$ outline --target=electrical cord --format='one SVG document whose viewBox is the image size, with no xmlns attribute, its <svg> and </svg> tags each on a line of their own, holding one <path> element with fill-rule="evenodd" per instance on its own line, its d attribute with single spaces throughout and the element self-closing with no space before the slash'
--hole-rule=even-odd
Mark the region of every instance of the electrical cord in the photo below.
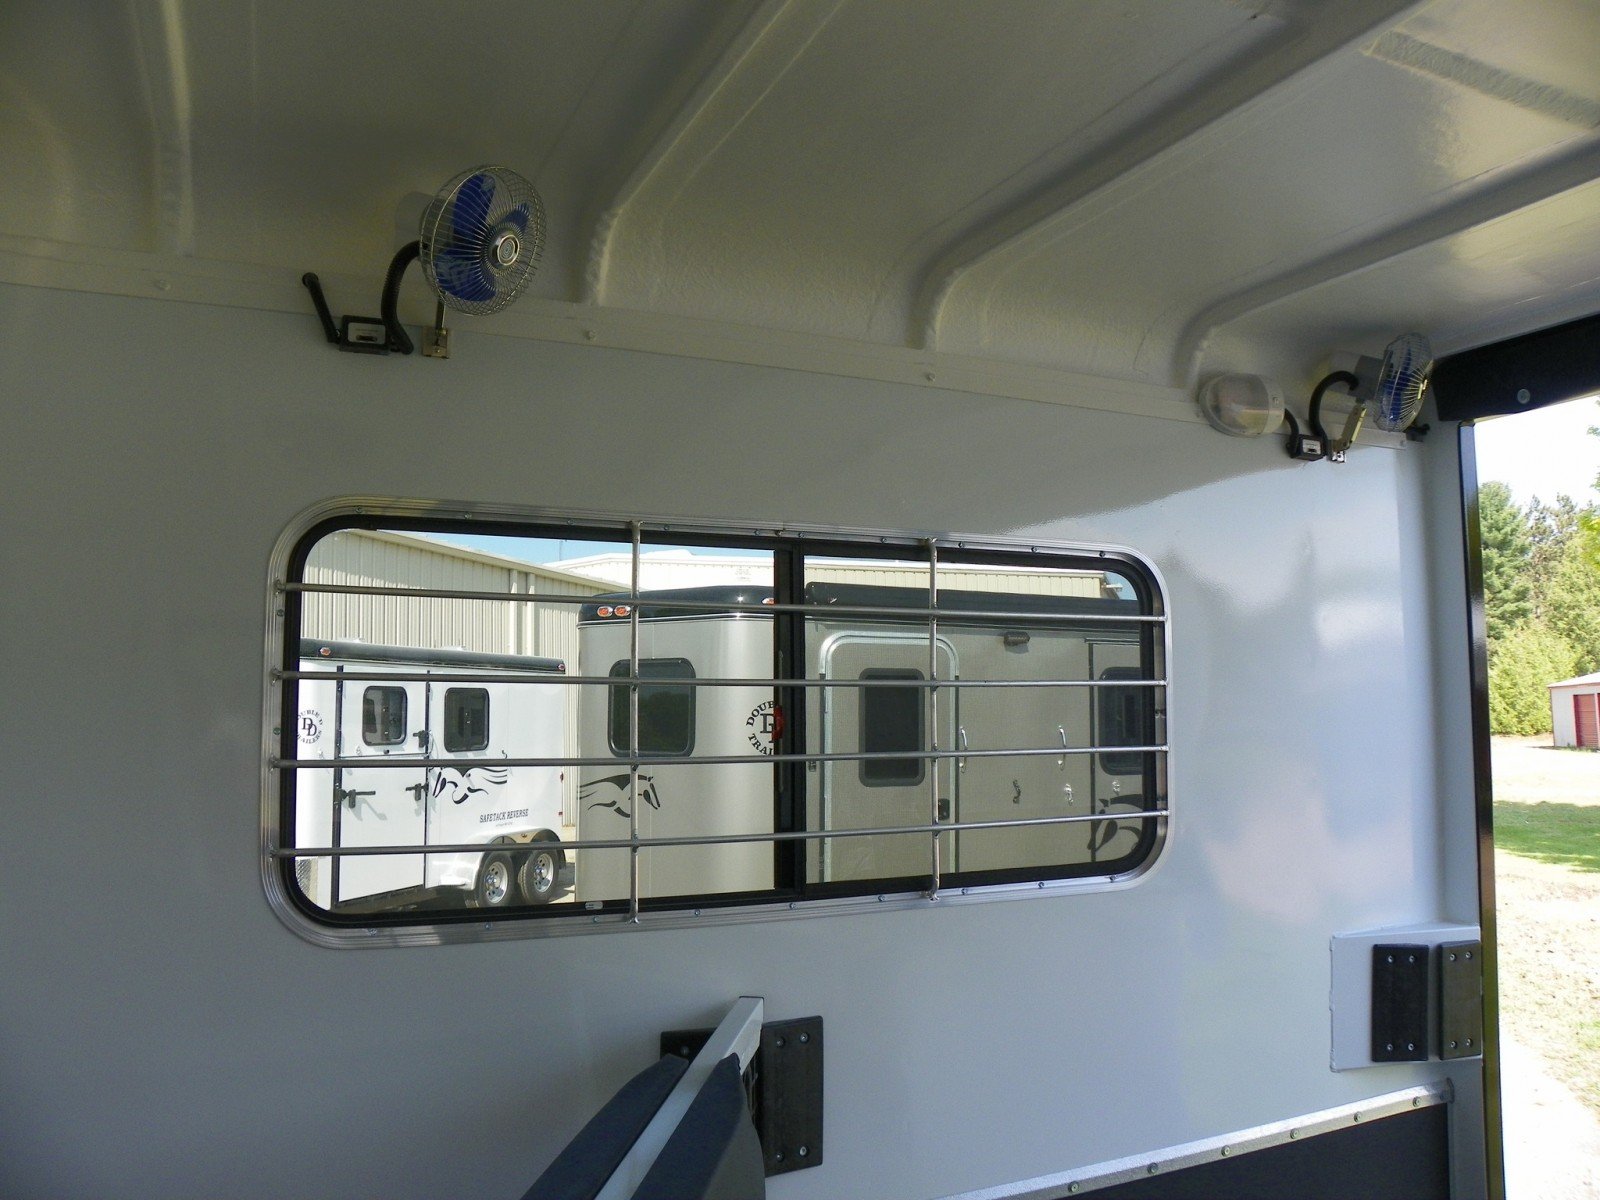
<svg viewBox="0 0 1600 1200">
<path fill-rule="evenodd" d="M 1342 383 L 1353 393 L 1360 383 L 1358 377 L 1348 371 L 1338 371 L 1330 374 L 1321 380 L 1314 389 L 1310 400 L 1309 417 L 1312 429 L 1325 446 L 1330 443 L 1321 420 L 1321 405 L 1323 397 L 1328 388 L 1336 384 Z"/>
</svg>

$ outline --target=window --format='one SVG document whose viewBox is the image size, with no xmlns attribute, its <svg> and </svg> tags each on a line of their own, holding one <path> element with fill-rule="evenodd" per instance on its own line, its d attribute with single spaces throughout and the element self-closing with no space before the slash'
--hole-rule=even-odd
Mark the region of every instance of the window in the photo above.
<svg viewBox="0 0 1600 1200">
<path fill-rule="evenodd" d="M 355 512 L 309 530 L 285 560 L 279 669 L 269 681 L 278 739 L 266 820 L 282 905 L 329 939 L 474 937 L 514 920 L 535 931 L 551 922 L 688 921 L 775 904 L 914 903 L 999 889 L 1050 895 L 1054 884 L 1130 877 L 1154 859 L 1166 832 L 1166 616 L 1154 576 L 1134 555 L 992 542 L 932 543 L 916 538 L 610 525 L 585 518 L 455 522 L 422 512 L 409 521 Z M 362 742 L 397 747 L 408 739 L 407 691 L 429 711 L 416 756 L 362 756 L 332 696 L 362 686 Z M 444 531 L 509 537 L 478 564 L 469 550 L 440 551 L 426 535 Z"/>
<path fill-rule="evenodd" d="M 484 689 L 451 688 L 446 691 L 443 709 L 443 746 L 447 753 L 484 750 L 489 745 L 489 693 Z"/>
<path fill-rule="evenodd" d="M 1150 740 L 1148 731 L 1153 725 L 1150 715 L 1151 689 L 1143 687 L 1107 687 L 1098 690 L 1099 746 L 1142 746 Z M 1100 753 L 1098 757 L 1102 771 L 1116 775 L 1137 775 L 1143 768 L 1144 756 L 1138 751 Z M 1103 669 L 1099 677 L 1102 681 L 1139 680 L 1142 674 L 1137 667 L 1114 667 Z"/>
<path fill-rule="evenodd" d="M 372 746 L 389 746 L 403 744 L 406 735 L 407 699 L 405 689 L 400 687 L 377 686 L 366 688 L 363 694 L 362 711 L 362 737 L 364 744 Z"/>
<path fill-rule="evenodd" d="M 691 754 L 694 744 L 694 691 L 689 684 L 641 684 L 638 693 L 638 747 L 640 756 L 655 757 Z M 610 689 L 609 744 L 614 755 L 625 756 L 631 754 L 630 724 L 630 688 L 626 685 L 612 685 Z M 692 680 L 695 676 L 693 665 L 685 658 L 647 659 L 639 661 L 639 678 Z M 628 678 L 631 673 L 629 660 L 614 662 L 608 674 L 613 678 Z"/>
<path fill-rule="evenodd" d="M 863 689 L 860 705 L 860 744 L 864 754 L 899 753 L 915 755 L 925 749 L 924 726 L 924 689 L 917 687 L 893 688 Z M 897 759 L 862 759 L 859 764 L 860 780 L 865 786 L 904 786 L 920 783 L 925 775 L 925 761 L 917 756 Z M 924 676 L 915 670 L 869 669 L 862 670 L 859 678 L 866 680 L 909 679 L 921 680 Z"/>
</svg>

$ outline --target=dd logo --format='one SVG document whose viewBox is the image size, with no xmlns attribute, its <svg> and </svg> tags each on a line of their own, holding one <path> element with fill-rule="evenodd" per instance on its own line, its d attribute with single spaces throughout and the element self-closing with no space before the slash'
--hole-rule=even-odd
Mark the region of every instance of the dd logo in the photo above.
<svg viewBox="0 0 1600 1200">
<path fill-rule="evenodd" d="M 298 719 L 298 738 L 301 743 L 314 743 L 320 739 L 323 731 L 323 720 L 320 714 L 315 710 L 309 709 L 301 712 Z"/>
<path fill-rule="evenodd" d="M 752 710 L 745 723 L 747 730 L 747 740 L 758 752 L 764 755 L 774 754 L 774 744 L 781 730 L 781 715 L 774 700 L 766 700 Z"/>
</svg>

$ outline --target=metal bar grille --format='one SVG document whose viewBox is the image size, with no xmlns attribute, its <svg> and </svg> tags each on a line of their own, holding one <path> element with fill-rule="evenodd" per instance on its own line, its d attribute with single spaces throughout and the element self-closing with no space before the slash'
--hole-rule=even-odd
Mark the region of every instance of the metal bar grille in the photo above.
<svg viewBox="0 0 1600 1200">
<path fill-rule="evenodd" d="M 1074 611 L 1099 603 L 1091 597 L 1070 597 L 1054 611 L 1006 605 L 1003 585 L 986 594 L 965 572 L 955 595 L 971 592 L 974 608 L 952 606 L 941 592 L 941 548 L 970 549 L 960 543 L 884 539 L 887 555 L 900 564 L 926 565 L 926 604 L 802 603 L 773 597 L 762 603 L 683 599 L 646 592 L 641 585 L 645 523 L 627 523 L 630 589 L 605 594 L 605 601 L 627 613 L 592 621 L 595 628 L 628 624 L 627 675 L 589 676 L 527 670 L 432 669 L 409 661 L 397 670 L 339 668 L 341 678 L 353 683 L 526 684 L 627 688 L 627 757 L 617 754 L 505 757 L 489 760 L 497 767 L 627 767 L 628 837 L 562 841 L 562 850 L 628 851 L 627 920 L 641 920 L 643 852 L 659 848 L 820 842 L 861 837 L 928 836 L 927 897 L 938 898 L 949 865 L 943 859 L 945 836 L 970 831 L 1091 824 L 1104 821 L 1159 822 L 1168 816 L 1164 798 L 1169 750 L 1165 735 L 1165 614 L 1157 598 L 1145 612 Z M 641 688 L 657 680 L 641 676 L 641 623 L 734 615 L 760 617 L 788 616 L 838 625 L 841 621 L 926 631 L 927 678 L 773 678 L 738 676 L 673 678 L 673 688 L 796 689 L 917 689 L 924 692 L 922 750 L 745 754 L 645 754 L 641 745 Z M 641 837 L 640 803 L 649 771 L 675 766 L 812 765 L 914 760 L 930 763 L 927 822 L 861 828 L 778 829 L 748 833 Z M 1144 773 L 1154 787 L 1140 809 L 1114 812 L 1099 804 L 1086 813 L 988 820 L 941 820 L 941 765 L 964 771 L 968 760 L 1086 756 L 1109 753 L 1151 756 Z M 1143 744 L 1096 744 L 1099 718 L 1091 718 L 1086 744 L 1070 746 L 1063 726 L 1060 745 L 970 749 L 962 727 L 943 745 L 941 710 L 945 703 L 956 704 L 954 720 L 961 720 L 960 693 L 998 688 L 1074 690 L 1094 697 L 1109 688 L 1146 697 L 1149 724 Z M 1146 678 L 962 678 L 940 673 L 941 625 L 959 630 L 1004 625 L 1035 632 L 1054 629 L 1111 634 L 1114 644 L 1138 645 Z M 278 581 L 275 592 L 515 604 L 594 605 L 597 595 Z M 348 755 L 330 758 L 269 757 L 269 768 L 287 783 L 291 772 L 360 769 L 422 770 L 482 766 L 483 757 Z M 282 845 L 276 822 L 266 833 L 266 855 L 276 860 L 486 852 L 485 842 L 327 847 Z M 268 686 L 277 689 L 327 681 L 333 672 L 273 667 Z M 797 553 L 766 534 L 773 553 L 810 554 L 804 542 Z M 978 546 L 1017 554 L 1020 547 Z M 1128 573 L 1115 559 L 1106 569 Z M 647 527 L 677 535 L 687 530 Z"/>
<path fill-rule="evenodd" d="M 619 850 L 640 851 L 653 848 L 805 841 L 868 837 L 901 836 L 935 833 L 1066 825 L 1109 820 L 1152 820 L 1168 816 L 1168 810 L 1164 807 L 1104 813 L 1076 814 L 1048 817 L 966 822 L 935 822 L 930 824 L 823 830 L 797 830 L 725 835 L 692 835 L 638 838 L 578 840 L 562 843 L 563 850 Z M 273 858 L 347 857 L 434 853 L 478 853 L 486 849 L 483 843 L 437 844 L 369 847 L 310 847 L 274 846 L 268 852 Z M 518 849 L 534 843 L 520 843 L 508 848 Z"/>
<path fill-rule="evenodd" d="M 845 752 L 783 753 L 767 754 L 639 757 L 621 761 L 617 756 L 498 758 L 494 759 L 449 757 L 407 758 L 387 758 L 383 756 L 312 759 L 272 759 L 270 765 L 277 770 L 350 768 L 354 767 L 398 770 L 435 767 L 481 766 L 487 761 L 496 766 L 507 767 L 622 765 L 631 762 L 638 766 L 771 764 L 781 762 L 838 762 L 934 760 L 969 758 L 1072 756 L 1111 753 L 1168 753 L 1169 746 L 1154 744 L 1065 747 L 986 749 L 942 749 Z"/>
<path fill-rule="evenodd" d="M 819 616 L 884 618 L 902 620 L 936 617 L 963 622 L 1008 622 L 1033 624 L 1118 623 L 1135 625 L 1165 623 L 1165 616 L 1157 614 L 1083 613 L 1060 614 L 1020 610 L 983 610 L 947 607 L 939 611 L 931 607 L 788 603 L 746 603 L 653 598 L 635 589 L 625 594 L 609 593 L 606 599 L 637 607 L 642 604 L 685 615 L 708 613 L 731 613 L 755 615 L 782 613 Z M 542 602 L 581 605 L 596 603 L 596 597 L 554 593 L 520 593 L 366 585 L 321 584 L 298 581 L 281 581 L 275 586 L 283 592 L 522 603 Z"/>
</svg>

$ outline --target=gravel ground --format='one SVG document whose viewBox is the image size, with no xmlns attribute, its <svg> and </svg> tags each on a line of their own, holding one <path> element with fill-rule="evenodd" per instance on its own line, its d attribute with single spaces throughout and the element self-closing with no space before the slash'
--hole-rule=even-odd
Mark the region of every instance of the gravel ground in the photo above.
<svg viewBox="0 0 1600 1200">
<path fill-rule="evenodd" d="M 1600 876 L 1499 851 L 1496 856 L 1504 1119 L 1509 1200 L 1600 1200 Z M 1548 739 L 1496 738 L 1492 751 L 1497 803 L 1600 805 L 1600 755 L 1554 750 Z"/>
</svg>

